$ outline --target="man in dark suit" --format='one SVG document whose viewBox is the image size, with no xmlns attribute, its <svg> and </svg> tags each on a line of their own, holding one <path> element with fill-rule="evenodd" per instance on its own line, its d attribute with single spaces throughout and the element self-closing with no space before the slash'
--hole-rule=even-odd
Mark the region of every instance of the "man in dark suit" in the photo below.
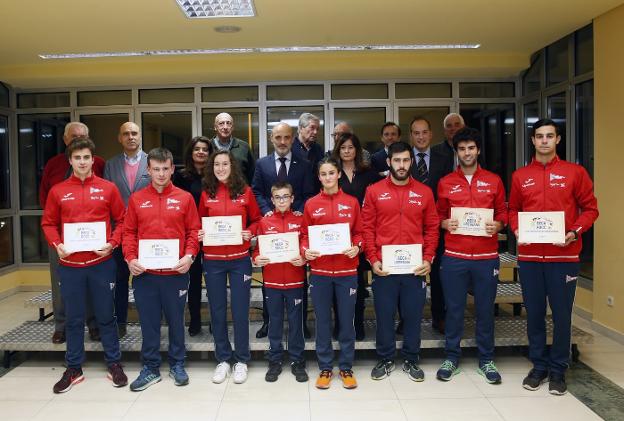
<svg viewBox="0 0 624 421">
<path fill-rule="evenodd" d="M 386 177 L 388 174 L 389 168 L 387 164 L 387 151 L 389 146 L 394 143 L 399 141 L 401 136 L 401 129 L 395 122 L 386 122 L 381 129 L 381 140 L 384 146 L 373 154 L 371 156 L 371 167 L 381 175 Z"/>
<path fill-rule="evenodd" d="M 275 152 L 258 160 L 256 164 L 252 185 L 252 189 L 261 210 L 264 216 L 271 215 L 273 211 L 273 206 L 271 200 L 271 186 L 277 181 L 287 181 L 293 187 L 294 201 L 292 207 L 293 211 L 302 212 L 306 200 L 314 194 L 311 165 L 308 161 L 293 153 L 292 149 L 293 141 L 292 129 L 287 123 L 279 123 L 272 129 L 271 139 Z M 264 304 L 263 309 L 263 325 L 256 334 L 258 338 L 267 336 L 268 330 L 268 313 Z M 304 291 L 303 308 L 307 310 L 307 295 Z M 309 334 L 304 326 L 304 334 L 309 337 Z M 264 286 L 263 288 L 263 303 L 264 301 Z"/>
<path fill-rule="evenodd" d="M 126 122 L 119 128 L 118 141 L 122 146 L 123 152 L 110 159 L 106 163 L 104 171 L 104 178 L 114 183 L 121 194 L 124 203 L 127 208 L 129 196 L 133 193 L 149 185 L 150 177 L 147 171 L 147 154 L 140 149 L 142 141 L 140 129 L 134 122 Z M 130 273 L 126 262 L 123 257 L 122 247 L 117 247 L 113 253 L 117 266 L 115 294 L 115 309 L 119 333 L 119 337 L 123 337 L 126 332 L 126 328 L 128 309 L 128 289 Z"/>
<path fill-rule="evenodd" d="M 444 118 L 443 125 L 445 139 L 440 143 L 432 147 L 432 151 L 442 156 L 447 164 L 447 165 L 451 165 L 453 171 L 457 167 L 458 163 L 456 154 L 453 145 L 453 138 L 456 132 L 465 127 L 465 123 L 463 117 L 457 113 L 450 113 Z M 438 192 L 434 192 L 435 195 Z"/>
</svg>

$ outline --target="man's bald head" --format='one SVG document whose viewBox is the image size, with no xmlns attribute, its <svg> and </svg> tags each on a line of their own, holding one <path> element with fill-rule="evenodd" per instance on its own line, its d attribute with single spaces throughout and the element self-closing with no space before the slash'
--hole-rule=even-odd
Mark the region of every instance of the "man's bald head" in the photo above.
<svg viewBox="0 0 624 421">
<path fill-rule="evenodd" d="M 215 131 L 220 142 L 225 143 L 229 142 L 231 138 L 233 131 L 234 126 L 233 123 L 233 119 L 231 115 L 227 113 L 219 113 L 215 118 L 214 127 Z"/>
</svg>

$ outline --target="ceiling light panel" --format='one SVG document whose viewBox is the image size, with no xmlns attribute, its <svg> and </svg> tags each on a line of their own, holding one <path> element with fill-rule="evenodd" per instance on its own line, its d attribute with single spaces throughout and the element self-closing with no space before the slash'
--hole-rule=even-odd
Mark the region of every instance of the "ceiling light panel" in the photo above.
<svg viewBox="0 0 624 421">
<path fill-rule="evenodd" d="M 251 17 L 255 16 L 255 10 L 253 0 L 175 0 L 178 5 L 189 19 L 219 18 L 236 17 Z"/>
</svg>

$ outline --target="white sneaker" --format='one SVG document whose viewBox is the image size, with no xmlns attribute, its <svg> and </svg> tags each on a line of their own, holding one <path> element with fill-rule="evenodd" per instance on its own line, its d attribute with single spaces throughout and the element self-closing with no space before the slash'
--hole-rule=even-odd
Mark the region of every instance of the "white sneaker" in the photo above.
<svg viewBox="0 0 624 421">
<path fill-rule="evenodd" d="M 236 384 L 241 384 L 245 382 L 247 378 L 247 376 L 248 368 L 246 363 L 237 362 L 234 366 L 233 371 L 233 382 Z"/>
<path fill-rule="evenodd" d="M 230 365 L 229 363 L 224 361 L 218 364 L 215 369 L 214 374 L 212 379 L 213 383 L 219 384 L 224 382 L 230 372 Z"/>
</svg>

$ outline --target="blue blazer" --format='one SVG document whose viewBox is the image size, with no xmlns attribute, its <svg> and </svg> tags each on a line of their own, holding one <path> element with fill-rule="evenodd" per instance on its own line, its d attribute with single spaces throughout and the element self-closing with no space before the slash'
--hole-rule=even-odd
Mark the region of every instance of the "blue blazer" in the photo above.
<svg viewBox="0 0 624 421">
<path fill-rule="evenodd" d="M 150 184 L 151 179 L 147 171 L 147 155 L 144 151 L 140 151 L 141 157 L 134 186 L 129 186 L 125 173 L 124 168 L 125 161 L 123 153 L 115 156 L 107 161 L 106 162 L 104 172 L 104 178 L 114 183 L 118 189 L 127 208 L 129 196 L 133 193 L 145 187 Z"/>
<path fill-rule="evenodd" d="M 371 167 L 379 173 L 384 172 L 389 170 L 386 160 L 388 156 L 385 149 L 383 147 L 371 155 Z"/>
<path fill-rule="evenodd" d="M 271 187 L 277 180 L 277 173 L 275 161 L 275 154 L 273 153 L 262 158 L 257 161 L 252 183 L 252 190 L 263 215 L 274 209 L 271 199 Z M 287 181 L 292 185 L 295 198 L 292 207 L 293 210 L 303 212 L 304 205 L 308 198 L 314 195 L 314 189 L 311 175 L 312 171 L 310 163 L 306 160 L 293 153 L 287 176 Z"/>
</svg>

